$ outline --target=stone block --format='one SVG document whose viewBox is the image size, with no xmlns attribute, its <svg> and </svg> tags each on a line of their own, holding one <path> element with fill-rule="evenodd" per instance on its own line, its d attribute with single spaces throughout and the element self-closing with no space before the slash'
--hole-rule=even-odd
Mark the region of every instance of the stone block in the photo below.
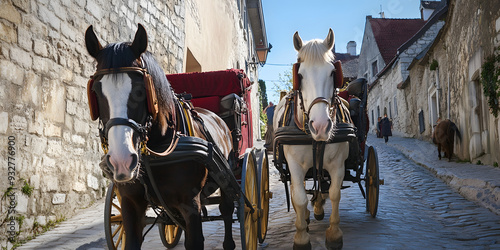
<svg viewBox="0 0 500 250">
<path fill-rule="evenodd" d="M 87 0 L 86 9 L 86 10 L 98 20 L 101 20 L 103 17 L 102 10 L 101 12 L 102 8 L 97 2 L 93 0 Z"/>
<path fill-rule="evenodd" d="M 48 95 L 48 99 L 47 104 L 45 110 L 45 117 L 49 120 L 53 122 L 58 122 L 63 123 L 64 119 L 65 111 L 64 113 L 66 103 L 65 100 L 65 87 L 57 80 L 51 80 L 49 84 Z"/>
<path fill-rule="evenodd" d="M 64 23 L 61 23 L 61 33 L 67 38 L 75 42 L 80 38 L 81 34 L 79 33 L 77 33 L 76 29 L 75 29 L 67 23 L 66 22 L 62 22 Z"/>
<path fill-rule="evenodd" d="M 75 182 L 74 182 L 73 186 L 73 190 L 76 192 L 83 192 L 87 191 L 87 187 L 86 187 L 85 183 L 83 183 L 79 181 Z"/>
<path fill-rule="evenodd" d="M 57 177 L 48 175 L 49 176 L 44 176 L 43 181 L 42 187 L 42 191 L 46 192 L 49 191 L 58 191 L 59 188 L 58 181 Z"/>
<path fill-rule="evenodd" d="M 59 204 L 64 204 L 66 199 L 66 194 L 60 193 L 56 193 L 55 195 L 54 193 L 52 200 L 52 204 L 56 205 Z"/>
<path fill-rule="evenodd" d="M 36 136 L 31 139 L 31 153 L 35 155 L 40 156 L 44 155 L 46 150 L 47 144 L 47 139 L 44 137 L 40 137 Z"/>
<path fill-rule="evenodd" d="M 55 125 L 51 123 L 47 124 L 46 125 L 44 128 L 44 135 L 48 137 L 60 137 L 61 135 L 61 127 Z"/>
<path fill-rule="evenodd" d="M 48 51 L 48 45 L 45 41 L 41 40 L 35 40 L 34 43 L 33 49 L 35 53 L 36 54 L 43 57 L 48 57 L 49 52 Z"/>
<path fill-rule="evenodd" d="M 33 36 L 46 37 L 48 34 L 48 28 L 46 24 L 41 21 L 34 15 L 26 15 L 24 20 L 23 23 L 25 23 L 27 28 L 28 26 L 30 30 L 30 31 Z M 20 37 L 19 40 L 21 40 Z"/>
<path fill-rule="evenodd" d="M 66 8 L 62 7 L 60 1 L 52 0 L 48 2 L 51 9 L 52 9 L 56 16 L 58 16 L 61 20 L 65 21 L 66 20 L 68 15 L 67 12 Z"/>
<path fill-rule="evenodd" d="M 63 147 L 61 141 L 57 140 L 48 140 L 47 155 L 57 158 L 64 154 L 63 149 Z"/>
<path fill-rule="evenodd" d="M 77 110 L 78 104 L 75 102 L 68 100 L 66 102 L 66 112 L 71 115 L 75 115 L 77 114 Z"/>
<path fill-rule="evenodd" d="M 9 2 L 11 1 L 1 1 L 0 6 L 0 18 L 5 19 L 15 24 L 17 24 L 21 23 L 21 15 L 17 9 Z"/>
<path fill-rule="evenodd" d="M 25 12 L 30 12 L 30 1 L 28 0 L 12 0 L 12 2 L 15 6 L 19 8 Z"/>
<path fill-rule="evenodd" d="M 43 126 L 44 120 L 42 116 L 41 114 L 40 116 L 40 112 L 35 112 L 35 119 L 30 121 L 29 128 L 28 126 L 28 131 L 30 134 L 41 135 L 43 134 Z"/>
<path fill-rule="evenodd" d="M 33 186 L 35 190 L 38 190 L 40 187 L 40 176 L 38 175 L 32 175 L 29 180 L 30 180 L 30 186 Z"/>
<path fill-rule="evenodd" d="M 28 125 L 27 121 L 25 117 L 14 115 L 16 116 L 13 116 L 10 124 L 11 128 L 15 130 L 22 130 L 20 131 L 26 130 Z"/>
<path fill-rule="evenodd" d="M 15 28 L 2 22 L 0 22 L 0 34 L 2 34 L 0 37 L 0 39 L 9 43 L 17 43 L 17 34 Z"/>
<path fill-rule="evenodd" d="M 33 60 L 30 54 L 27 52 L 23 50 L 16 47 L 12 47 L 10 50 L 10 57 L 14 63 L 16 63 L 21 66 L 27 69 L 29 69 L 31 68 L 33 64 Z"/>
<path fill-rule="evenodd" d="M 23 100 L 26 102 L 30 102 L 35 105 L 38 106 L 40 101 L 39 98 L 40 94 L 38 92 L 39 88 L 42 84 L 41 78 L 37 74 L 32 71 L 27 71 L 25 77 L 25 85 L 24 90 L 22 94 L 23 96 Z"/>
<path fill-rule="evenodd" d="M 74 119 L 74 130 L 76 133 L 87 134 L 88 134 L 89 130 L 89 125 L 87 121 L 85 121 L 78 119 Z"/>
<path fill-rule="evenodd" d="M 88 187 L 89 187 L 95 190 L 99 189 L 99 183 L 97 178 L 90 174 L 88 174 L 87 177 L 87 183 Z"/>
<path fill-rule="evenodd" d="M 7 134 L 6 133 L 8 129 L 8 123 L 9 125 L 8 118 L 8 113 L 6 112 L 0 112 L 0 133 L 5 134 Z"/>
<path fill-rule="evenodd" d="M 5 81 L 11 82 L 17 85 L 23 85 L 24 77 L 24 71 L 18 66 L 12 62 L 10 61 L 4 60 L 0 60 L 0 79 L 2 79 L 2 81 L 7 80 Z"/>
<path fill-rule="evenodd" d="M 71 140 L 71 141 L 75 143 L 75 144 L 84 145 L 86 141 L 85 138 L 81 137 L 83 136 L 77 135 L 72 135 Z"/>
<path fill-rule="evenodd" d="M 34 71 L 43 75 L 48 73 L 50 71 L 52 62 L 49 59 L 38 56 L 33 56 L 33 69 L 36 70 Z"/>
<path fill-rule="evenodd" d="M 47 221 L 47 220 L 46 216 L 40 215 L 41 216 L 36 216 L 36 219 L 35 219 L 37 223 L 41 226 L 42 226 L 46 225 Z"/>
<path fill-rule="evenodd" d="M 60 25 L 61 21 L 60 20 L 54 13 L 44 6 L 42 5 L 38 5 L 38 15 L 41 21 L 48 24 L 54 29 L 58 31 L 60 30 Z"/>
<path fill-rule="evenodd" d="M 25 214 L 28 212 L 28 205 L 29 197 L 19 192 L 19 193 L 16 194 L 17 203 L 16 210 L 18 213 Z"/>
</svg>

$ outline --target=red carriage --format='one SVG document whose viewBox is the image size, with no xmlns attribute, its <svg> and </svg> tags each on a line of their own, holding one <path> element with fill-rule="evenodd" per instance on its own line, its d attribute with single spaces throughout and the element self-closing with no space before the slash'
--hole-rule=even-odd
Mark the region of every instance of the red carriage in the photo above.
<svg viewBox="0 0 500 250">
<path fill-rule="evenodd" d="M 219 187 L 225 191 L 237 205 L 237 212 L 232 221 L 240 221 L 242 249 L 257 249 L 257 241 L 262 243 L 266 237 L 269 211 L 269 200 L 272 195 L 269 189 L 269 169 L 266 149 L 253 148 L 252 113 L 250 95 L 251 83 L 242 70 L 230 70 L 198 73 L 188 73 L 167 75 L 169 82 L 183 105 L 190 105 L 207 109 L 219 115 L 225 122 L 231 131 L 233 140 L 233 149 L 236 166 L 231 166 L 224 158 L 220 156 L 210 143 L 201 139 L 188 136 L 181 137 L 174 151 L 167 156 L 159 157 L 151 155 L 144 157 L 147 165 L 153 167 L 187 159 L 205 162 L 210 176 L 217 184 L 214 188 Z M 114 185 L 110 184 L 106 198 L 105 213 L 105 228 L 107 244 L 110 249 L 117 249 L 124 246 L 123 242 L 125 237 L 122 221 L 120 195 Z M 170 248 L 176 246 L 182 233 L 182 223 L 176 223 L 175 214 L 165 214 L 162 204 L 151 206 L 158 215 L 146 217 L 146 224 L 158 224 L 161 239 L 165 247 Z M 212 195 L 202 198 L 202 221 L 222 220 L 221 216 L 208 216 L 205 205 L 219 204 L 221 197 Z"/>
</svg>

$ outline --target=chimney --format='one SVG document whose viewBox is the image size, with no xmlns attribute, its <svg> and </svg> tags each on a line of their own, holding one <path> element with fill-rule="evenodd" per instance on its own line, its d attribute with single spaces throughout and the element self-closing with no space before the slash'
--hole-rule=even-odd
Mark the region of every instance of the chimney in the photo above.
<svg viewBox="0 0 500 250">
<path fill-rule="evenodd" d="M 353 56 L 357 55 L 356 54 L 356 42 L 354 41 L 349 41 L 347 44 L 346 49 L 347 47 L 347 53 L 348 53 Z"/>
</svg>

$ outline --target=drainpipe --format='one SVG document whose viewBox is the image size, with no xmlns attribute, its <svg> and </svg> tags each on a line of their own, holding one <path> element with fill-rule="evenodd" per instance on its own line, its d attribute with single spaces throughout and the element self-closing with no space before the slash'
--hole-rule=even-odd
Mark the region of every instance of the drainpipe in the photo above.
<svg viewBox="0 0 500 250">
<path fill-rule="evenodd" d="M 437 67 L 435 72 L 436 84 L 437 91 L 436 95 L 437 103 L 437 108 L 438 118 L 440 118 L 440 102 L 441 90 L 442 90 L 440 85 L 439 78 L 439 67 Z"/>
<path fill-rule="evenodd" d="M 447 93 L 448 91 L 447 96 L 447 118 L 450 119 L 450 79 L 449 79 L 450 77 L 448 72 L 447 77 Z"/>
</svg>

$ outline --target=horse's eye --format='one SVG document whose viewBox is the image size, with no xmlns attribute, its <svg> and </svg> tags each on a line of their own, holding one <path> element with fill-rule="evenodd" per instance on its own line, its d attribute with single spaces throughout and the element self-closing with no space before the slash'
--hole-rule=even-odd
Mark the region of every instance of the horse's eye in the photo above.
<svg viewBox="0 0 500 250">
<path fill-rule="evenodd" d="M 302 74 L 299 73 L 298 75 L 299 79 L 303 79 L 303 78 Z"/>
<path fill-rule="evenodd" d="M 332 76 L 333 77 L 335 73 L 335 70 L 332 70 L 330 76 Z"/>
</svg>

